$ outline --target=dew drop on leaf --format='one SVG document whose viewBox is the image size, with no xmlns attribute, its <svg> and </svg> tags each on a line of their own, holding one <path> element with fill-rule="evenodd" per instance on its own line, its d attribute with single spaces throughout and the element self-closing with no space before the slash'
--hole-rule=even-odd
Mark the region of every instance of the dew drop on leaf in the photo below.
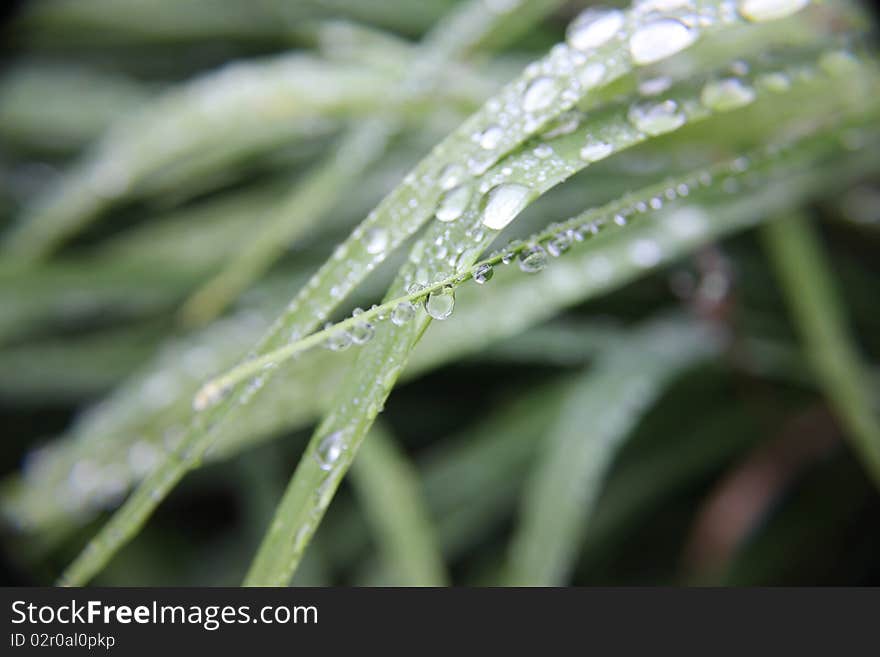
<svg viewBox="0 0 880 657">
<path fill-rule="evenodd" d="M 430 293 L 426 298 L 424 304 L 425 310 L 433 319 L 440 320 L 444 320 L 451 316 L 454 308 L 455 300 L 454 290 L 450 288 L 444 288 Z"/>
<path fill-rule="evenodd" d="M 342 431 L 336 431 L 322 438 L 315 450 L 314 456 L 321 470 L 330 471 L 339 460 L 345 448 Z"/>
<path fill-rule="evenodd" d="M 703 88 L 701 94 L 701 101 L 706 107 L 715 111 L 729 111 L 750 104 L 756 97 L 755 90 L 737 78 L 726 78 L 726 79 L 710 81 Z"/>
<path fill-rule="evenodd" d="M 624 15 L 622 11 L 615 9 L 601 9 L 591 8 L 581 13 L 571 22 L 567 30 L 566 38 L 571 47 L 581 51 L 588 51 L 596 48 L 606 43 L 618 33 L 624 24 Z"/>
<path fill-rule="evenodd" d="M 482 222 L 488 228 L 495 230 L 500 230 L 507 226 L 525 207 L 529 199 L 530 191 L 527 186 L 516 184 L 502 184 L 493 188 L 486 194 L 482 211 Z"/>
<path fill-rule="evenodd" d="M 560 89 L 560 84 L 558 80 L 554 78 L 546 76 L 542 76 L 533 80 L 527 87 L 523 95 L 523 109 L 527 112 L 534 112 L 545 108 L 551 105 L 558 96 Z"/>
<path fill-rule="evenodd" d="M 740 0 L 739 5 L 739 13 L 748 20 L 755 22 L 760 22 L 780 19 L 795 13 L 809 4 L 809 0 Z"/>
<path fill-rule="evenodd" d="M 436 218 L 442 222 L 452 222 L 459 218 L 464 212 L 471 198 L 471 191 L 469 185 L 462 185 L 446 191 L 441 198 L 435 214 Z"/>
<path fill-rule="evenodd" d="M 634 62 L 639 65 L 649 64 L 666 58 L 675 54 L 691 45 L 697 38 L 697 31 L 687 26 L 679 20 L 672 18 L 662 18 L 645 24 L 637 29 L 630 38 L 630 52 Z"/>
<path fill-rule="evenodd" d="M 481 285 L 491 280 L 494 274 L 494 270 L 491 264 L 485 263 L 478 266 L 474 271 L 472 277 L 475 282 Z"/>
<path fill-rule="evenodd" d="M 543 270 L 546 266 L 548 258 L 546 250 L 541 245 L 534 245 L 522 251 L 519 257 L 519 266 L 522 271 L 526 273 L 537 273 Z"/>
<path fill-rule="evenodd" d="M 647 134 L 653 136 L 672 131 L 685 123 L 685 116 L 679 109 L 678 105 L 673 99 L 657 103 L 644 103 L 633 105 L 628 113 L 628 118 L 635 127 Z"/>
</svg>

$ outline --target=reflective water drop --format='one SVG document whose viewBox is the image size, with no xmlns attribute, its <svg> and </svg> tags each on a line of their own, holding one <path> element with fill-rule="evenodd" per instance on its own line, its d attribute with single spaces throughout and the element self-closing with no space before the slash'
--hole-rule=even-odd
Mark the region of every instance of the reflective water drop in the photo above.
<svg viewBox="0 0 880 657">
<path fill-rule="evenodd" d="M 633 243 L 630 249 L 630 257 L 635 264 L 642 267 L 652 267 L 659 263 L 662 253 L 658 244 L 652 240 L 644 239 L 640 239 Z"/>
<path fill-rule="evenodd" d="M 469 185 L 462 185 L 445 192 L 441 198 L 435 214 L 436 218 L 442 222 L 452 222 L 459 218 L 464 212 L 471 198 L 471 191 Z"/>
<path fill-rule="evenodd" d="M 503 136 L 503 130 L 498 126 L 494 125 L 487 128 L 477 136 L 477 141 L 482 148 L 488 150 L 494 149 L 500 142 Z"/>
<path fill-rule="evenodd" d="M 461 184 L 466 175 L 466 170 L 461 164 L 453 163 L 444 167 L 439 174 L 438 178 L 438 182 L 441 188 L 445 190 L 449 190 Z"/>
<path fill-rule="evenodd" d="M 569 134 L 575 131 L 578 127 L 580 123 L 580 116 L 575 112 L 569 112 L 560 116 L 556 121 L 552 122 L 548 128 L 544 133 L 544 136 L 549 139 Z"/>
<path fill-rule="evenodd" d="M 339 460 L 345 448 L 342 431 L 336 431 L 322 438 L 315 450 L 314 456 L 321 470 L 326 471 L 330 471 Z"/>
<path fill-rule="evenodd" d="M 507 226 L 526 206 L 530 195 L 530 188 L 517 184 L 502 184 L 491 189 L 485 196 L 482 214 L 482 222 L 488 228 L 495 230 L 500 230 Z"/>
<path fill-rule="evenodd" d="M 215 382 L 210 382 L 199 390 L 193 400 L 193 411 L 200 412 L 216 404 L 229 392 L 229 388 L 221 385 Z"/>
<path fill-rule="evenodd" d="M 720 80 L 710 81 L 703 88 L 701 94 L 701 103 L 712 110 L 723 112 L 732 110 L 750 104 L 756 97 L 755 91 L 750 87 L 737 78 L 728 78 Z"/>
<path fill-rule="evenodd" d="M 546 249 L 551 256 L 558 257 L 568 251 L 571 245 L 571 237 L 564 233 L 559 233 L 549 240 L 546 245 Z"/>
<path fill-rule="evenodd" d="M 547 253 L 543 247 L 536 244 L 526 249 L 520 253 L 519 260 L 519 266 L 522 271 L 526 273 L 537 273 L 543 270 L 547 263 Z"/>
<path fill-rule="evenodd" d="M 582 147 L 579 154 L 582 159 L 588 162 L 594 162 L 602 159 L 608 156 L 613 150 L 613 146 L 609 143 L 599 140 L 590 139 L 585 146 Z"/>
<path fill-rule="evenodd" d="M 588 9 L 576 17 L 570 24 L 567 30 L 566 38 L 570 46 L 581 51 L 587 51 L 599 47 L 615 36 L 624 25 L 624 15 L 622 11 L 615 9 Z"/>
<path fill-rule="evenodd" d="M 445 320 L 452 314 L 454 307 L 455 299 L 454 290 L 451 288 L 444 288 L 430 293 L 425 300 L 424 305 L 426 311 L 433 319 L 440 320 Z"/>
<path fill-rule="evenodd" d="M 761 22 L 779 19 L 790 15 L 804 8 L 809 2 L 809 0 L 740 0 L 739 5 L 739 11 L 742 16 L 748 20 L 756 22 Z"/>
<path fill-rule="evenodd" d="M 629 121 L 641 131 L 653 136 L 665 133 L 674 130 L 685 123 L 685 115 L 680 111 L 676 102 L 672 100 L 667 100 L 656 104 L 639 104 L 632 106 L 628 114 Z"/>
<path fill-rule="evenodd" d="M 518 248 L 522 243 L 518 240 L 514 240 L 507 245 L 503 251 L 502 256 L 502 263 L 506 265 L 510 264 L 516 256 Z"/>
<path fill-rule="evenodd" d="M 388 246 L 389 238 L 388 230 L 382 227 L 374 227 L 367 230 L 364 236 L 364 242 L 365 248 L 369 254 L 375 255 L 384 252 Z"/>
<path fill-rule="evenodd" d="M 349 348 L 352 342 L 350 334 L 344 330 L 339 330 L 328 337 L 325 342 L 325 347 L 332 351 L 343 351 Z M 328 329 L 332 327 L 332 324 L 328 324 L 323 328 Z"/>
<path fill-rule="evenodd" d="M 578 75 L 578 79 L 581 85 L 586 89 L 594 88 L 603 78 L 606 72 L 606 67 L 601 63 L 595 62 L 584 66 Z"/>
<path fill-rule="evenodd" d="M 660 94 L 669 89 L 672 83 L 672 79 L 664 76 L 663 76 L 641 81 L 638 87 L 639 93 L 645 96 L 655 96 Z"/>
<path fill-rule="evenodd" d="M 545 144 L 540 144 L 533 149 L 533 154 L 540 159 L 545 159 L 553 155 L 554 151 L 549 145 Z"/>
<path fill-rule="evenodd" d="M 491 280 L 494 274 L 494 270 L 491 264 L 485 263 L 479 266 L 473 271 L 472 277 L 475 282 L 481 285 Z"/>
<path fill-rule="evenodd" d="M 398 304 L 392 311 L 390 316 L 391 322 L 397 326 L 402 326 L 412 320 L 415 314 L 415 307 L 409 301 L 405 301 Z"/>
<path fill-rule="evenodd" d="M 351 341 L 356 345 L 361 345 L 365 344 L 371 340 L 374 334 L 374 327 L 372 323 L 366 321 L 356 324 L 350 331 Z M 353 311 L 352 316 L 355 317 L 362 314 L 363 310 L 358 308 Z"/>
<path fill-rule="evenodd" d="M 545 76 L 534 79 L 528 86 L 523 95 L 523 109 L 527 112 L 534 112 L 545 108 L 551 105 L 556 98 L 560 90 L 560 84 L 557 79 Z"/>
<path fill-rule="evenodd" d="M 631 56 L 636 64 L 642 65 L 655 62 L 675 54 L 691 45 L 697 39 L 697 30 L 688 27 L 679 20 L 672 18 L 663 18 L 646 24 L 638 28 L 633 34 L 629 42 Z"/>
<path fill-rule="evenodd" d="M 782 93 L 789 90 L 791 86 L 791 80 L 787 75 L 781 72 L 771 72 L 759 76 L 755 83 L 775 93 Z"/>
</svg>

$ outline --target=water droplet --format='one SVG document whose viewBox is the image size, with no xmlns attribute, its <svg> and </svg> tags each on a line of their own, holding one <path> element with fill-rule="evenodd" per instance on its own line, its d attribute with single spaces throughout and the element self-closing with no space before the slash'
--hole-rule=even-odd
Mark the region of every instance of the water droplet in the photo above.
<svg viewBox="0 0 880 657">
<path fill-rule="evenodd" d="M 369 254 L 377 255 L 384 252 L 388 246 L 389 238 L 388 230 L 382 227 L 373 227 L 366 231 L 364 238 L 364 242 L 365 248 Z"/>
<path fill-rule="evenodd" d="M 229 387 L 221 385 L 215 382 L 210 382 L 201 388 L 197 393 L 193 401 L 193 411 L 200 412 L 216 404 L 229 392 Z"/>
<path fill-rule="evenodd" d="M 560 90 L 560 84 L 557 79 L 545 76 L 541 76 L 533 80 L 526 89 L 523 95 L 523 109 L 527 112 L 534 112 L 545 108 L 551 105 L 557 97 Z"/>
<path fill-rule="evenodd" d="M 372 323 L 364 321 L 356 324 L 350 331 L 351 340 L 356 345 L 361 345 L 365 344 L 371 340 L 374 334 L 374 327 Z M 362 314 L 363 310 L 358 308 L 353 311 L 352 316 L 355 317 Z"/>
<path fill-rule="evenodd" d="M 624 15 L 622 11 L 615 9 L 588 9 L 577 16 L 570 24 L 567 30 L 566 38 L 570 46 L 581 51 L 587 51 L 598 47 L 607 42 L 617 34 L 624 25 Z"/>
<path fill-rule="evenodd" d="M 336 431 L 322 438 L 318 444 L 314 453 L 315 458 L 321 470 L 326 471 L 330 471 L 339 460 L 345 448 L 342 431 Z"/>
<path fill-rule="evenodd" d="M 757 80 L 756 83 L 765 88 L 775 93 L 782 93 L 788 91 L 791 86 L 791 80 L 786 74 L 779 72 L 772 72 L 761 75 Z"/>
<path fill-rule="evenodd" d="M 729 111 L 749 104 L 754 100 L 756 95 L 754 90 L 737 78 L 726 78 L 726 79 L 711 81 L 704 86 L 701 93 L 701 101 L 706 107 L 719 112 Z"/>
<path fill-rule="evenodd" d="M 408 300 L 400 303 L 392 310 L 390 318 L 393 324 L 397 326 L 402 326 L 412 320 L 415 314 L 415 307 Z"/>
<path fill-rule="evenodd" d="M 472 277 L 475 282 L 481 285 L 491 280 L 494 274 L 494 270 L 491 264 L 485 263 L 475 268 Z"/>
<path fill-rule="evenodd" d="M 571 245 L 571 237 L 564 233 L 559 233 L 549 240 L 546 245 L 546 249 L 551 256 L 558 257 L 568 251 Z"/>
<path fill-rule="evenodd" d="M 608 156 L 613 150 L 613 146 L 609 143 L 599 140 L 591 139 L 587 143 L 580 151 L 580 157 L 587 162 L 594 162 L 602 159 Z"/>
<path fill-rule="evenodd" d="M 552 123 L 544 133 L 545 138 L 551 139 L 569 134 L 575 131 L 578 127 L 580 123 L 580 116 L 575 112 L 569 112 L 562 115 Z"/>
<path fill-rule="evenodd" d="M 520 240 L 514 240 L 507 245 L 503 251 L 502 256 L 502 263 L 506 265 L 510 264 L 516 256 L 517 250 L 521 244 Z"/>
<path fill-rule="evenodd" d="M 630 257 L 635 264 L 642 267 L 652 267 L 659 263 L 662 253 L 658 244 L 652 240 L 644 239 L 640 239 L 633 243 L 630 249 Z"/>
<path fill-rule="evenodd" d="M 546 144 L 541 143 L 533 149 L 533 154 L 540 159 L 546 159 L 554 154 L 553 148 Z"/>
<path fill-rule="evenodd" d="M 507 226 L 526 206 L 530 195 L 530 188 L 517 184 L 502 184 L 491 189 L 484 198 L 483 214 L 482 222 L 488 228 L 495 230 L 500 230 Z"/>
<path fill-rule="evenodd" d="M 459 218 L 464 212 L 471 198 L 471 190 L 469 185 L 462 185 L 445 192 L 441 198 L 435 214 L 436 218 L 442 222 L 452 222 Z"/>
<path fill-rule="evenodd" d="M 430 293 L 425 300 L 424 305 L 426 311 L 433 319 L 440 320 L 444 320 L 451 316 L 454 308 L 455 299 L 454 290 L 451 288 L 444 288 Z"/>
<path fill-rule="evenodd" d="M 667 100 L 662 102 L 653 104 L 636 104 L 629 110 L 628 117 L 631 123 L 641 131 L 653 136 L 665 133 L 674 130 L 685 123 L 685 115 L 680 111 L 676 102 L 672 100 Z"/>
<path fill-rule="evenodd" d="M 672 79 L 670 77 L 663 76 L 641 81 L 638 87 L 639 93 L 644 96 L 655 96 L 660 94 L 669 89 L 672 83 Z"/>
<path fill-rule="evenodd" d="M 453 163 L 444 167 L 439 174 L 438 181 L 441 188 L 445 190 L 449 190 L 461 184 L 465 177 L 466 173 L 465 167 L 457 163 Z"/>
<path fill-rule="evenodd" d="M 596 62 L 585 65 L 578 75 L 578 79 L 581 85 L 586 89 L 590 89 L 597 85 L 603 78 L 606 72 L 605 66 L 602 63 Z"/>
<path fill-rule="evenodd" d="M 478 134 L 476 138 L 477 141 L 482 148 L 488 150 L 494 149 L 500 142 L 503 136 L 503 131 L 498 125 L 493 125 L 486 128 L 483 132 Z"/>
<path fill-rule="evenodd" d="M 529 247 L 520 253 L 519 260 L 519 266 L 522 271 L 526 273 L 537 273 L 543 270 L 547 263 L 547 253 L 543 247 L 537 244 Z"/>
<path fill-rule="evenodd" d="M 804 8 L 809 2 L 809 0 L 740 0 L 739 5 L 739 11 L 742 16 L 748 20 L 756 22 L 761 22 L 779 19 L 790 15 Z"/>
<path fill-rule="evenodd" d="M 326 348 L 332 351 L 343 351 L 347 349 L 351 346 L 351 336 L 346 330 L 338 330 L 329 336 L 324 343 Z M 323 328 L 328 329 L 332 327 L 332 324 L 328 324 Z"/>
<path fill-rule="evenodd" d="M 663 18 L 648 23 L 638 28 L 633 34 L 629 42 L 631 56 L 636 64 L 641 65 L 652 63 L 668 57 L 675 54 L 691 45 L 697 39 L 697 30 L 688 27 L 679 20 L 672 18 Z"/>
</svg>

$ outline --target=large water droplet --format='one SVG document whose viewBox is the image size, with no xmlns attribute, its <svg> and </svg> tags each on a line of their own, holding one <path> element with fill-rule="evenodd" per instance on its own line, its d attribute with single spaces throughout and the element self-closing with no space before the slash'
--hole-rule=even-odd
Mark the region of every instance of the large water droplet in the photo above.
<svg viewBox="0 0 880 657">
<path fill-rule="evenodd" d="M 464 212 L 471 198 L 471 191 L 469 185 L 461 185 L 446 192 L 441 198 L 435 214 L 436 218 L 442 222 L 452 222 L 459 218 Z"/>
<path fill-rule="evenodd" d="M 790 15 L 802 9 L 808 4 L 810 0 L 740 0 L 739 5 L 739 11 L 742 16 L 748 20 L 756 22 L 761 22 L 779 19 Z"/>
<path fill-rule="evenodd" d="M 430 293 L 425 300 L 424 305 L 426 311 L 433 319 L 440 320 L 445 320 L 452 314 L 454 307 L 455 299 L 454 290 L 451 288 L 444 288 Z"/>
<path fill-rule="evenodd" d="M 701 93 L 701 103 L 712 110 L 723 112 L 732 110 L 750 104 L 756 97 L 755 90 L 737 78 L 726 78 L 726 79 L 711 81 L 705 85 Z"/>
<path fill-rule="evenodd" d="M 614 9 L 588 9 L 577 16 L 570 24 L 567 30 L 566 38 L 570 46 L 581 51 L 587 51 L 598 47 L 607 42 L 617 34 L 624 25 L 624 15 L 622 11 Z"/>
<path fill-rule="evenodd" d="M 556 98 L 560 90 L 560 84 L 557 79 L 545 76 L 534 79 L 528 86 L 523 95 L 523 109 L 527 112 L 534 112 L 545 108 L 551 105 Z"/>
<path fill-rule="evenodd" d="M 389 234 L 387 229 L 382 227 L 374 227 L 367 230 L 364 236 L 364 246 L 368 253 L 374 255 L 382 253 L 386 250 L 389 240 Z"/>
<path fill-rule="evenodd" d="M 478 266 L 474 271 L 472 275 L 474 281 L 481 285 L 491 280 L 494 274 L 494 270 L 491 264 L 485 263 Z"/>
<path fill-rule="evenodd" d="M 342 431 L 337 431 L 328 435 L 321 439 L 314 453 L 315 458 L 321 470 L 326 471 L 330 471 L 339 460 L 345 448 Z"/>
<path fill-rule="evenodd" d="M 405 301 L 398 304 L 391 312 L 390 318 L 393 324 L 397 326 L 402 326 L 412 320 L 415 314 L 415 307 L 409 301 Z"/>
<path fill-rule="evenodd" d="M 332 351 L 343 351 L 349 348 L 352 341 L 351 336 L 346 330 L 339 330 L 326 338 L 325 344 L 326 348 Z M 330 328 L 333 324 L 328 324 L 325 329 Z"/>
<path fill-rule="evenodd" d="M 366 321 L 356 324 L 350 331 L 351 341 L 356 345 L 361 345 L 365 344 L 371 340 L 374 334 L 374 327 L 372 323 Z M 352 316 L 355 317 L 362 314 L 363 310 L 358 308 L 353 311 Z"/>
<path fill-rule="evenodd" d="M 494 230 L 500 230 L 507 226 L 526 206 L 531 192 L 528 187 L 517 184 L 501 184 L 489 190 L 484 199 L 482 223 L 487 227 Z"/>
<path fill-rule="evenodd" d="M 548 262 L 547 253 L 543 247 L 536 244 L 526 249 L 520 253 L 519 260 L 519 266 L 522 271 L 526 273 L 537 273 L 543 270 Z"/>
<path fill-rule="evenodd" d="M 602 159 L 608 156 L 613 150 L 613 146 L 609 143 L 599 140 L 593 139 L 589 139 L 587 143 L 582 147 L 579 154 L 582 159 L 588 162 L 594 162 Z"/>
<path fill-rule="evenodd" d="M 685 115 L 680 111 L 676 102 L 671 99 L 658 103 L 637 104 L 631 107 L 628 116 L 631 123 L 646 134 L 654 136 L 674 130 L 685 123 Z"/>
<path fill-rule="evenodd" d="M 647 23 L 635 31 L 630 39 L 630 53 L 635 63 L 641 65 L 652 63 L 668 57 L 675 54 L 691 45 L 696 39 L 698 34 L 696 30 L 688 27 L 678 20 L 673 18 L 664 18 Z"/>
</svg>

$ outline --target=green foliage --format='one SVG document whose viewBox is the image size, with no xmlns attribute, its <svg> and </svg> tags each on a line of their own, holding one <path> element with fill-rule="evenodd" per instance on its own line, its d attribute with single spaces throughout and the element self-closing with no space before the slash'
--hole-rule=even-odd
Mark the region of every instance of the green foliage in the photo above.
<svg viewBox="0 0 880 657">
<path fill-rule="evenodd" d="M 415 13 L 408 3 L 309 2 L 284 10 L 232 2 L 201 24 L 197 5 L 165 7 L 162 21 L 150 24 L 104 0 L 39 4 L 18 18 L 25 59 L 1 82 L 2 137 L 15 147 L 3 184 L 19 196 L 3 245 L 0 394 L 22 407 L 93 402 L 2 484 L 2 512 L 47 570 L 88 539 L 59 582 L 82 585 L 129 554 L 124 544 L 156 542 L 156 576 L 162 578 L 162 531 L 149 521 L 187 475 L 233 487 L 248 511 L 248 525 L 215 556 L 244 571 L 261 526 L 265 532 L 243 582 L 248 586 L 337 581 L 423 585 L 462 581 L 536 585 L 616 579 L 606 547 L 636 529 L 631 517 L 687 480 L 712 481 L 752 444 L 730 438 L 724 427 L 751 424 L 750 408 L 721 393 L 703 407 L 673 403 L 694 365 L 712 363 L 711 386 L 752 376 L 768 388 L 762 434 L 767 441 L 822 390 L 870 477 L 880 472 L 876 385 L 842 327 L 841 305 L 853 303 L 854 325 L 869 335 L 876 327 L 875 267 L 847 249 L 845 235 L 873 221 L 839 222 L 856 201 L 835 205 L 841 190 L 869 188 L 880 166 L 880 71 L 867 39 L 868 21 L 856 4 L 718 0 L 642 1 L 627 9 L 589 9 L 563 25 L 583 7 L 554 0 L 434 2 Z M 770 219 L 818 203 L 843 237 L 829 250 L 848 267 L 850 296 L 834 291 L 820 246 L 802 221 Z M 136 42 L 142 53 L 123 56 L 116 71 L 41 62 L 50 32 L 80 57 Z M 781 307 L 767 289 L 768 266 L 774 267 L 804 343 L 802 360 Z M 221 69 L 206 72 L 195 46 L 222 40 Z M 64 172 L 41 179 L 26 168 L 31 159 L 56 157 Z M 770 265 L 761 260 L 746 231 L 764 222 Z M 171 41 L 185 55 L 172 65 L 155 58 Z M 88 47 L 79 40 L 85 27 L 107 29 Z M 870 339 L 863 352 L 870 363 L 880 347 Z M 351 467 L 355 506 L 344 484 Z M 692 491 L 692 508 L 707 494 Z M 33 176 L 32 190 L 15 182 Z"/>
</svg>

